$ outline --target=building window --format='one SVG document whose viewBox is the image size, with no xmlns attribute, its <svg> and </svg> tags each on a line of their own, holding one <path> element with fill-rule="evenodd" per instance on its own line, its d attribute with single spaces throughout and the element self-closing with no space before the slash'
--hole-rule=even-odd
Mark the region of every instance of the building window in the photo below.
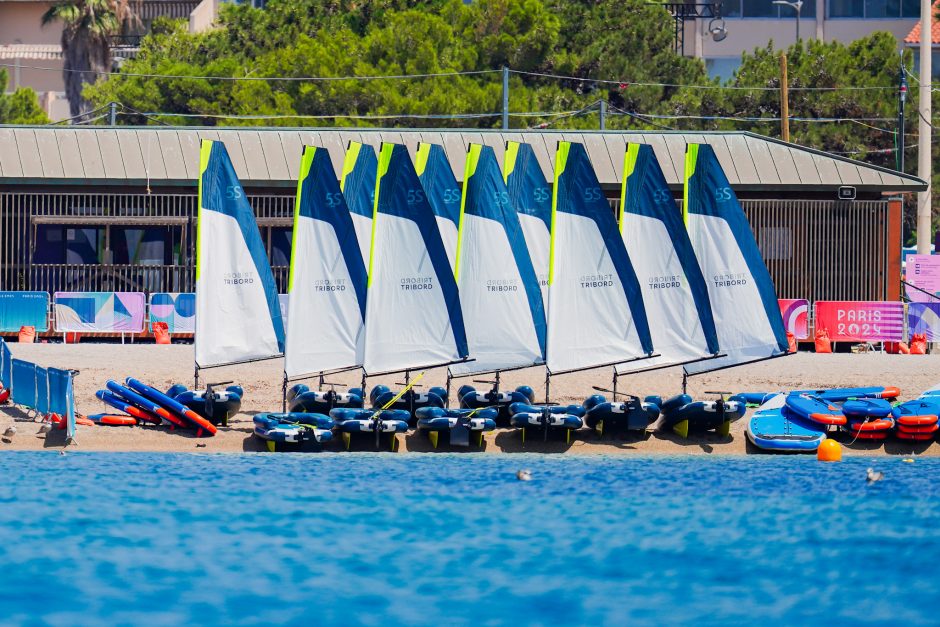
<svg viewBox="0 0 940 627">
<path fill-rule="evenodd" d="M 722 15 L 725 17 L 777 19 L 784 19 L 788 18 L 795 19 L 796 15 L 795 9 L 788 6 L 775 5 L 772 0 L 731 0 L 722 4 Z M 816 7 L 815 0 L 804 0 L 800 13 L 800 18 L 815 19 L 816 13 Z"/>
<path fill-rule="evenodd" d="M 835 18 L 880 19 L 913 18 L 919 17 L 919 2 L 915 0 L 828 0 L 828 17 Z"/>
</svg>

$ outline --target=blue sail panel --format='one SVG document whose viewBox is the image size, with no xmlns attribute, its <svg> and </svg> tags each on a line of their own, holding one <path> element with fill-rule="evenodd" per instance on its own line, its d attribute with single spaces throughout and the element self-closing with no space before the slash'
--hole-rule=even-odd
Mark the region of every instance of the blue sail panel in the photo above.
<svg viewBox="0 0 940 627">
<path fill-rule="evenodd" d="M 601 188 L 583 145 L 559 141 L 556 158 L 550 250 L 547 365 L 551 372 L 571 371 L 636 359 L 653 353 L 653 345 L 639 282 L 621 236 L 612 210 Z"/>
<path fill-rule="evenodd" d="M 679 364 L 715 355 L 720 351 L 707 287 L 682 217 L 651 146 L 644 144 L 628 144 L 625 156 L 619 222 L 623 239 L 638 275 L 648 316 L 656 321 L 651 330 L 658 357 L 637 364 L 617 366 L 618 374 L 651 367 Z"/>
<path fill-rule="evenodd" d="M 204 139 L 201 149 L 197 230 L 196 295 L 196 324 L 195 343 L 196 363 L 203 367 L 271 357 L 283 353 L 285 336 L 275 281 L 254 215 L 223 143 Z"/>
<path fill-rule="evenodd" d="M 708 288 L 721 350 L 726 356 L 719 359 L 686 365 L 686 373 L 697 373 L 785 354 L 788 349 L 786 334 L 772 280 L 763 260 L 744 212 L 725 175 L 710 145 L 689 144 L 686 153 L 684 201 L 683 215 Z"/>
<path fill-rule="evenodd" d="M 471 143 L 466 162 L 457 249 L 456 274 L 466 326 L 468 330 L 470 354 L 474 361 L 452 366 L 451 372 L 459 375 L 535 365 L 544 362 L 546 323 L 541 293 L 518 217 L 509 200 L 509 195 L 492 148 Z"/>
<path fill-rule="evenodd" d="M 519 219 L 542 292 L 543 302 L 547 303 L 548 289 L 548 271 L 552 197 L 551 188 L 542 171 L 531 145 L 523 143 L 507 141 L 504 163 L 504 179 L 507 185 L 510 201 L 519 215 Z"/>
<path fill-rule="evenodd" d="M 443 147 L 435 144 L 421 143 L 418 147 L 415 163 L 415 168 L 429 204 L 434 213 L 451 267 L 455 264 L 456 247 L 461 198 L 461 189 L 450 166 Z"/>
<path fill-rule="evenodd" d="M 377 158 L 373 146 L 350 141 L 346 151 L 340 183 L 340 187 L 352 218 L 364 264 L 368 267 L 372 230 L 372 221 L 377 171 Z"/>
<path fill-rule="evenodd" d="M 467 340 L 457 285 L 433 213 L 406 148 L 397 144 L 383 144 L 379 160 L 368 282 L 364 367 L 367 373 L 389 372 L 447 363 L 465 358 L 468 354 Z"/>
</svg>

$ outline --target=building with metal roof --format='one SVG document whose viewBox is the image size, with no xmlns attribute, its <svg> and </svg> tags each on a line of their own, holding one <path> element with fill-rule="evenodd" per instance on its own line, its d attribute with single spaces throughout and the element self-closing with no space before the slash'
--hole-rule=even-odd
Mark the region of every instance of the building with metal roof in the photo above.
<svg viewBox="0 0 940 627">
<path fill-rule="evenodd" d="M 459 181 L 462 177 L 468 143 L 481 143 L 492 147 L 501 161 L 506 140 L 532 143 L 546 177 L 551 178 L 554 148 L 559 140 L 584 143 L 603 187 L 612 190 L 620 187 L 626 142 L 651 143 L 672 189 L 681 188 L 686 143 L 703 143 L 712 145 L 732 185 L 741 196 L 800 191 L 803 197 L 826 195 L 831 199 L 840 186 L 854 186 L 860 196 L 878 197 L 887 192 L 915 192 L 925 188 L 923 180 L 886 169 L 747 132 L 555 132 L 549 131 L 527 132 L 444 130 L 230 129 L 162 127 L 87 127 L 65 128 L 33 127 L 0 127 L 0 185 L 9 184 L 140 186 L 193 186 L 198 173 L 200 139 L 223 140 L 244 187 L 295 187 L 302 145 L 314 145 L 328 148 L 339 176 L 345 148 L 351 140 L 373 145 L 377 149 L 382 142 L 404 143 L 414 155 L 419 142 L 442 144 Z"/>
<path fill-rule="evenodd" d="M 559 140 L 583 143 L 613 207 L 618 203 L 627 142 L 651 143 L 676 198 L 680 202 L 685 149 L 690 142 L 711 144 L 748 216 L 781 298 L 876 300 L 899 297 L 901 226 L 901 195 L 926 189 L 926 183 L 913 176 L 746 132 L 602 132 L 443 130 L 141 127 L 0 127 L 0 290 L 27 289 L 48 291 L 95 290 L 192 291 L 199 142 L 203 138 L 223 141 L 254 208 L 278 283 L 285 292 L 290 254 L 293 203 L 302 147 L 310 144 L 328 148 L 338 177 L 346 147 L 351 140 L 378 147 L 383 142 L 403 143 L 414 153 L 419 142 L 442 144 L 459 181 L 469 143 L 489 144 L 501 160 L 507 139 L 532 144 L 547 179 L 551 181 L 554 147 Z M 854 194 L 854 200 L 838 199 L 840 187 Z"/>
</svg>

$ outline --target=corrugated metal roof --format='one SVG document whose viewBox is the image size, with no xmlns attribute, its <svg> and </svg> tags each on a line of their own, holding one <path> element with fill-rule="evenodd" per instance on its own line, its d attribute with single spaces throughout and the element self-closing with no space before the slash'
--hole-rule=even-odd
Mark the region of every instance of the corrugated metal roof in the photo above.
<svg viewBox="0 0 940 627">
<path fill-rule="evenodd" d="M 302 145 L 328 147 L 338 176 L 345 146 L 355 140 L 378 147 L 382 141 L 402 142 L 414 153 L 419 142 L 442 144 L 458 179 L 462 180 L 466 148 L 473 141 L 492 146 L 501 161 L 506 139 L 531 143 L 543 171 L 550 179 L 555 144 L 561 140 L 584 143 L 602 185 L 609 189 L 620 185 L 626 142 L 651 143 L 672 188 L 681 187 L 686 143 L 706 143 L 712 145 L 733 186 L 738 190 L 760 192 L 791 191 L 818 192 L 849 184 L 868 192 L 913 192 L 925 189 L 925 183 L 916 177 L 747 132 L 642 132 L 438 130 L 143 127 L 0 127 L 0 184 L 73 184 L 127 185 L 148 182 L 152 185 L 193 185 L 198 173 L 199 140 L 203 138 L 224 141 L 240 179 L 248 186 L 295 186 Z"/>
<path fill-rule="evenodd" d="M 61 46 L 57 44 L 5 44 L 0 46 L 0 59 L 5 60 L 15 59 L 34 60 L 51 60 L 63 58 L 63 51 Z"/>
</svg>

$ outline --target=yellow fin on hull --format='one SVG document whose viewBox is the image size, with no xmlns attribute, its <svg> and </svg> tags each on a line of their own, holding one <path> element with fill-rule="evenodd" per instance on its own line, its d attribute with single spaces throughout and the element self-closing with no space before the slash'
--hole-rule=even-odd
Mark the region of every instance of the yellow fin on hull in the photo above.
<svg viewBox="0 0 940 627">
<path fill-rule="evenodd" d="M 674 432 L 679 436 L 683 438 L 687 438 L 689 431 L 689 424 L 688 420 L 684 420 L 675 424 L 672 428 Z"/>
</svg>

